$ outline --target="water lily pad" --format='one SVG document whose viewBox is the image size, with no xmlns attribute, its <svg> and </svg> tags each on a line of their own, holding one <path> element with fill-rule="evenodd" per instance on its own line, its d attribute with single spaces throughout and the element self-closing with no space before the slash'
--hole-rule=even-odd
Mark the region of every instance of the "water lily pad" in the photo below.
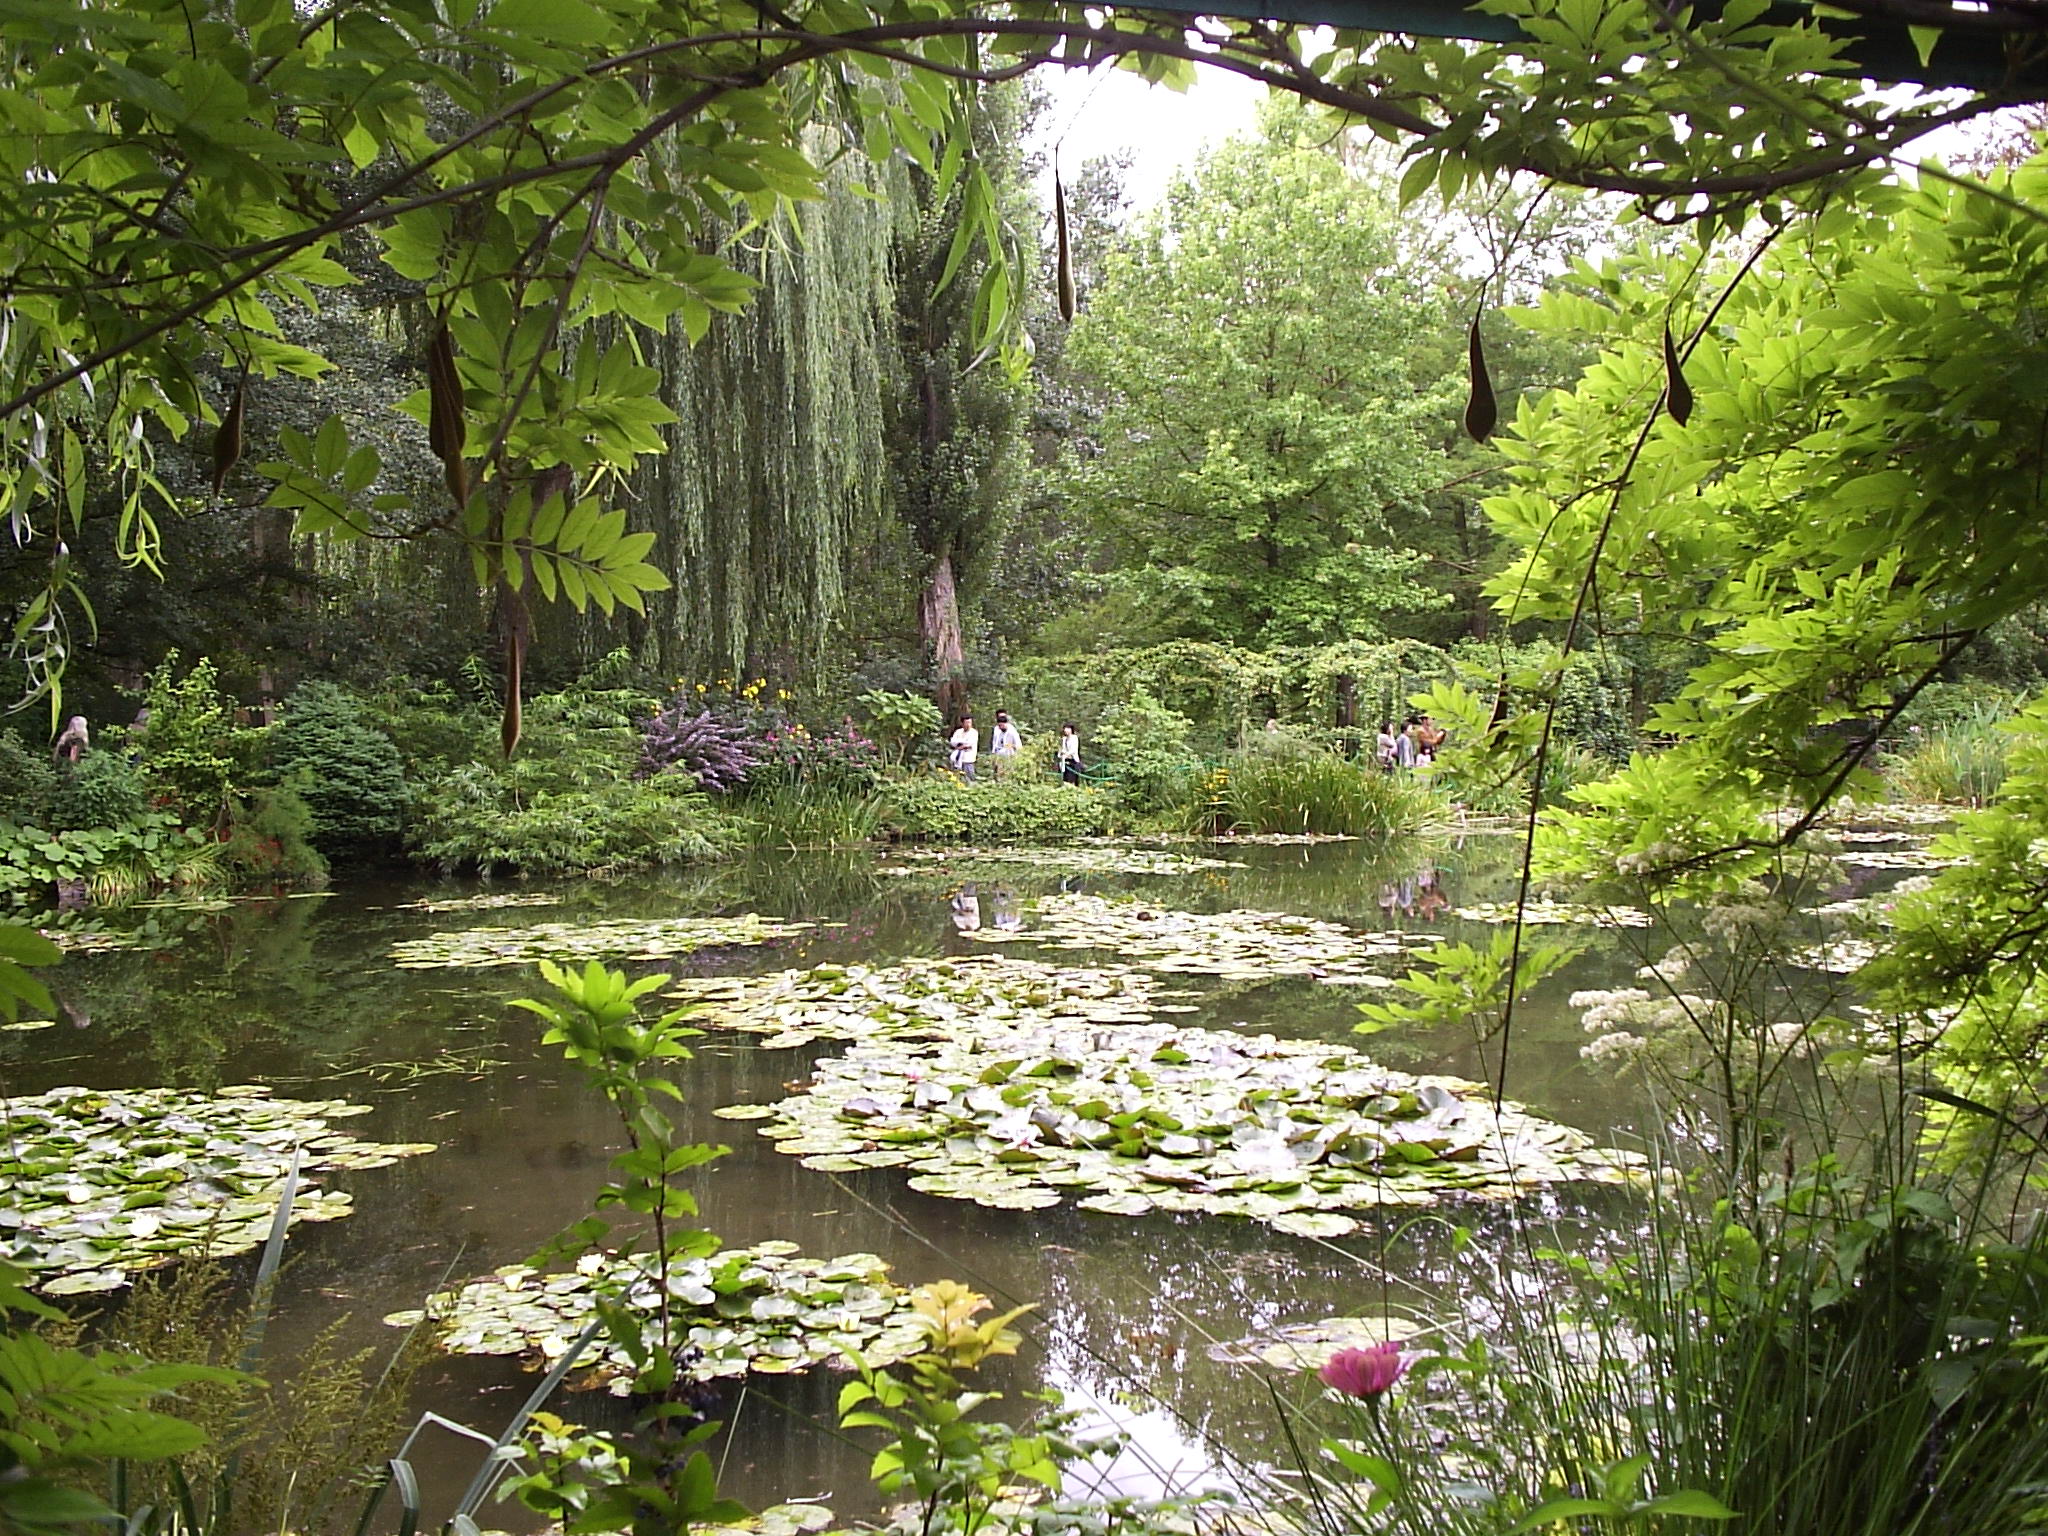
<svg viewBox="0 0 2048 1536">
<path fill-rule="evenodd" d="M 798 934 L 818 925 L 764 918 L 752 913 L 728 918 L 623 919 L 589 922 L 558 922 L 517 928 L 481 927 L 443 932 L 394 944 L 389 955 L 399 968 L 483 967 L 531 964 L 540 959 L 664 960 L 711 946 L 751 946 Z"/>
<path fill-rule="evenodd" d="M 1243 910 L 1209 914 L 1182 911 L 1141 902 L 1059 891 L 1028 903 L 1028 926 L 1018 930 L 980 929 L 968 936 L 989 943 L 1024 941 L 1062 949 L 1111 951 L 1145 970 L 1253 981 L 1287 975 L 1312 975 L 1328 980 L 1371 971 L 1373 964 L 1402 955 L 1408 947 L 1434 942 L 1433 936 L 1363 931 L 1292 914 Z"/>
<path fill-rule="evenodd" d="M 955 959 L 916 959 L 889 966 L 830 965 L 752 977 L 685 978 L 669 995 L 705 1005 L 694 1025 L 758 1034 L 767 1048 L 793 1048 L 819 1039 L 847 1041 L 905 1033 L 944 1032 L 964 1022 L 1069 1018 L 1104 1024 L 1141 1021 L 1149 1017 L 1157 983 L 1146 973 L 1124 969 L 1063 968 L 999 954 Z"/>
<path fill-rule="evenodd" d="M 960 1019 L 948 1030 L 866 1036 L 816 1066 L 808 1091 L 783 1100 L 760 1133 L 810 1166 L 902 1167 L 917 1191 L 1000 1209 L 1041 1209 L 1071 1198 L 1084 1209 L 1130 1216 L 1156 1211 L 1241 1216 L 1304 1235 L 1337 1236 L 1356 1229 L 1352 1213 L 1385 1206 L 1425 1206 L 1449 1199 L 1504 1199 L 1569 1180 L 1616 1182 L 1632 1177 L 1638 1158 L 1596 1147 L 1581 1133 L 1507 1104 L 1496 1111 L 1484 1088 L 1452 1078 L 1412 1076 L 1382 1068 L 1351 1047 L 1146 1022 L 1098 1028 L 1081 1019 Z"/>
<path fill-rule="evenodd" d="M 1367 1317 L 1334 1316 L 1311 1322 L 1284 1324 L 1258 1332 L 1241 1339 L 1213 1344 L 1207 1350 L 1208 1357 L 1221 1363 L 1241 1365 L 1264 1364 L 1292 1372 L 1317 1370 L 1339 1351 L 1412 1338 L 1421 1328 L 1411 1320 L 1395 1316 Z"/>
<path fill-rule="evenodd" d="M 490 893 L 464 897 L 432 897 L 399 904 L 393 910 L 437 913 L 514 908 L 560 906 L 563 899 L 558 895 L 543 893 Z"/>
<path fill-rule="evenodd" d="M 1128 844 L 1091 843 L 1036 847 L 1020 846 L 963 851 L 955 849 L 918 849 L 897 851 L 890 856 L 898 862 L 883 865 L 876 871 L 883 876 L 965 878 L 998 878 L 1027 871 L 1049 877 L 1080 873 L 1149 876 L 1176 876 L 1247 867 L 1242 861 L 1205 857 Z"/>
<path fill-rule="evenodd" d="M 377 1167 L 434 1149 L 433 1144 L 389 1144 L 357 1140 L 332 1131 L 331 1120 L 368 1112 L 366 1107 L 338 1101 L 275 1100 L 263 1086 L 237 1085 L 209 1097 L 165 1089 L 91 1090 L 71 1086 L 0 1102 L 0 1258 L 27 1269 L 37 1287 L 54 1294 L 105 1291 L 187 1254 L 232 1255 L 266 1240 L 295 1148 L 305 1147 L 301 1184 L 292 1209 L 292 1222 L 333 1220 L 350 1213 L 349 1196 L 307 1182 L 322 1170 Z"/>
<path fill-rule="evenodd" d="M 698 1381 L 740 1376 L 752 1371 L 784 1375 L 816 1368 L 852 1369 L 854 1354 L 878 1369 L 922 1350 L 926 1335 L 904 1289 L 888 1280 L 886 1263 L 871 1253 L 851 1254 L 823 1260 L 802 1257 L 792 1243 L 772 1242 L 673 1262 L 665 1279 L 683 1372 Z M 528 1369 L 543 1370 L 558 1360 L 595 1314 L 595 1299 L 605 1294 L 653 1317 L 661 1303 L 651 1254 L 587 1256 L 572 1272 L 548 1273 L 513 1265 L 429 1299 L 425 1309 L 391 1314 L 384 1321 L 403 1328 L 429 1321 L 442 1347 L 452 1353 L 519 1356 Z M 570 1384 L 627 1395 L 634 1370 L 624 1349 L 594 1345 Z"/>
<path fill-rule="evenodd" d="M 1455 908 L 1452 915 L 1462 920 L 1494 924 L 1512 924 L 1518 920 L 1525 925 L 1579 925 L 1606 928 L 1650 927 L 1654 921 L 1650 914 L 1629 906 L 1599 906 L 1549 900 L 1533 900 L 1519 906 L 1511 902 L 1476 903 Z"/>
</svg>

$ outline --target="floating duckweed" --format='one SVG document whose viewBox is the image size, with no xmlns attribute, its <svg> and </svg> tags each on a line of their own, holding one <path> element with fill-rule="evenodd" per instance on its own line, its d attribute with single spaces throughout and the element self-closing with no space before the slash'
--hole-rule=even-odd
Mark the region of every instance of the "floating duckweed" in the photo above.
<svg viewBox="0 0 2048 1536">
<path fill-rule="evenodd" d="M 394 944 L 389 955 L 399 968 L 485 967 L 529 964 L 543 958 L 559 959 L 663 960 L 711 946 L 750 946 L 801 933 L 819 925 L 764 918 L 753 913 L 728 918 L 623 919 L 591 922 L 556 922 L 516 928 L 482 927 L 450 931 Z"/>
<path fill-rule="evenodd" d="M 126 1284 L 131 1275 L 195 1255 L 225 1256 L 247 1251 L 266 1239 L 296 1147 L 306 1148 L 292 1222 L 332 1220 L 350 1214 L 349 1194 L 316 1190 L 304 1180 L 320 1170 L 381 1168 L 400 1158 L 434 1150 L 433 1143 L 387 1144 L 356 1140 L 329 1130 L 328 1121 L 368 1112 L 347 1102 L 271 1099 L 266 1088 L 241 1085 L 206 1098 L 170 1089 L 90 1090 L 73 1086 L 0 1102 L 0 1257 L 31 1272 L 33 1282 L 52 1295 L 104 1291 Z"/>
<path fill-rule="evenodd" d="M 1482 1088 L 1448 1077 L 1415 1077 L 1384 1069 L 1350 1047 L 1157 1024 L 1099 1027 L 1069 1020 L 1030 1022 L 965 1021 L 941 1038 L 871 1038 L 817 1065 L 808 1091 L 779 1102 L 760 1132 L 809 1167 L 836 1171 L 893 1166 L 909 1169 L 913 1189 L 999 1209 L 1038 1210 L 1072 1197 L 1082 1208 L 1130 1216 L 1159 1211 L 1241 1215 L 1302 1235 L 1337 1236 L 1356 1229 L 1348 1211 L 1385 1206 L 1426 1206 L 1459 1195 L 1498 1200 L 1570 1180 L 1621 1182 L 1638 1159 L 1594 1146 L 1584 1134 L 1505 1104 L 1497 1114 Z M 758 1105 L 718 1111 L 725 1118 L 759 1118 Z"/>
<path fill-rule="evenodd" d="M 707 1005 L 693 1024 L 760 1034 L 765 1048 L 794 1048 L 818 1039 L 844 1041 L 908 1033 L 948 1032 L 966 1023 L 1066 1017 L 1098 1024 L 1141 1022 L 1150 1017 L 1156 992 L 1154 979 L 1140 971 L 1062 968 L 1000 954 L 956 959 L 917 959 L 890 966 L 828 965 L 755 977 L 690 978 L 671 989 L 673 996 Z"/>
<path fill-rule="evenodd" d="M 1580 925 L 1607 928 L 1652 927 L 1654 919 L 1647 913 L 1633 907 L 1610 905 L 1597 906 L 1549 900 L 1533 900 L 1519 906 L 1511 902 L 1476 903 L 1455 908 L 1452 915 L 1462 920 L 1494 924 L 1511 924 L 1519 921 L 1525 925 Z"/>
<path fill-rule="evenodd" d="M 1030 942 L 1061 949 L 1110 950 L 1146 970 L 1250 980 L 1287 975 L 1311 975 L 1330 982 L 1391 984 L 1371 969 L 1369 962 L 1401 955 L 1408 946 L 1434 942 L 1433 936 L 1361 931 L 1292 914 L 1243 910 L 1200 915 L 1139 902 L 1071 893 L 1050 893 L 1031 904 L 1032 925 L 1023 929 L 979 929 L 968 936 L 984 942 Z"/>
<path fill-rule="evenodd" d="M 921 1351 L 928 1336 L 905 1291 L 887 1278 L 888 1265 L 874 1254 L 858 1253 L 822 1260 L 801 1257 L 794 1243 L 770 1242 L 676 1261 L 669 1266 L 666 1286 L 684 1372 L 697 1380 L 803 1372 L 818 1366 L 851 1370 L 855 1353 L 871 1367 L 886 1367 Z M 652 1316 L 660 1304 L 652 1254 L 586 1256 L 572 1272 L 544 1274 L 525 1266 L 511 1266 L 430 1299 L 425 1309 L 388 1315 L 386 1323 L 407 1328 L 429 1319 L 443 1348 L 456 1354 L 520 1356 L 528 1369 L 544 1369 L 560 1358 L 594 1315 L 594 1299 L 607 1294 Z M 589 1365 L 571 1384 L 624 1396 L 630 1392 L 634 1368 L 625 1350 L 614 1345 L 585 1357 Z"/>
</svg>

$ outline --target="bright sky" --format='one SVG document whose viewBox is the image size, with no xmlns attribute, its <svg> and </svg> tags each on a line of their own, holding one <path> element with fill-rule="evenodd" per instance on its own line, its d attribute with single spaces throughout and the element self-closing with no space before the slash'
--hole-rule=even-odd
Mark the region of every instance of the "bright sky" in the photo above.
<svg viewBox="0 0 2048 1536">
<path fill-rule="evenodd" d="M 1146 208 L 1161 199 L 1174 175 L 1189 165 L 1204 146 L 1253 129 L 1265 88 L 1220 70 L 1202 69 L 1195 85 L 1183 94 L 1152 86 L 1133 73 L 1102 66 L 1089 73 L 1073 70 L 1047 71 L 1041 76 L 1054 101 L 1035 146 L 1050 159 L 1057 140 L 1061 171 L 1071 177 L 1086 160 L 1128 147 L 1137 153 L 1126 185 L 1134 208 Z M 1050 185 L 1043 189 L 1050 204 Z"/>
</svg>

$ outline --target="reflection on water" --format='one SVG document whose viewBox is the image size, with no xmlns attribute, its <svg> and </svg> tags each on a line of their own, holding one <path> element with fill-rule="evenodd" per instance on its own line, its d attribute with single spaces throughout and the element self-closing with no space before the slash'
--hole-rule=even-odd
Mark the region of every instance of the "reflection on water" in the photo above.
<svg viewBox="0 0 2048 1536">
<path fill-rule="evenodd" d="M 664 968 L 688 974 L 740 973 L 981 950 L 968 936 L 985 925 L 1029 937 L 1031 898 L 1048 891 L 1137 892 L 1163 907 L 1289 911 L 1366 928 L 1430 929 L 1482 942 L 1488 930 L 1447 916 L 1454 903 L 1511 897 L 1518 845 L 1506 838 L 1417 848 L 1353 844 L 1232 850 L 1249 867 L 1162 878 L 1072 873 L 1054 853 L 999 880 L 879 876 L 869 853 L 776 856 L 630 883 L 562 885 L 555 909 L 423 912 L 399 904 L 460 889 L 423 883 L 347 885 L 324 900 L 241 901 L 220 912 L 153 911 L 145 948 L 73 956 L 58 975 L 59 1026 L 0 1038 L 6 1092 L 30 1094 L 58 1084 L 218 1086 L 247 1080 L 374 1105 L 350 1130 L 373 1139 L 438 1142 L 438 1153 L 343 1178 L 357 1202 L 350 1219 L 296 1234 L 274 1359 L 343 1312 L 360 1341 L 388 1347 L 397 1337 L 377 1321 L 453 1279 L 522 1259 L 587 1210 L 616 1142 L 612 1113 L 537 1042 L 537 1020 L 506 1004 L 535 985 L 522 970 L 396 970 L 385 958 L 394 941 L 452 929 L 539 921 L 757 913 L 838 923 L 753 948 L 700 951 Z M 1279 1323 L 1394 1307 L 1432 1317 L 1483 1308 L 1492 1284 L 1483 1255 L 1504 1241 L 1498 1207 L 1458 1213 L 1482 1239 L 1457 1249 L 1445 1220 L 1388 1220 L 1340 1243 L 1290 1238 L 1248 1221 L 1108 1217 L 1071 1209 L 1005 1213 L 915 1193 L 888 1170 L 835 1175 L 805 1169 L 712 1108 L 772 1098 L 830 1046 L 765 1053 L 744 1037 L 714 1036 L 678 1072 L 688 1096 L 684 1131 L 733 1150 L 694 1178 L 706 1225 L 734 1244 L 784 1237 L 817 1255 L 877 1251 L 910 1283 L 955 1276 L 1008 1303 L 1038 1302 L 1030 1347 L 989 1374 L 1011 1396 L 1053 1386 L 1128 1420 L 1133 1449 L 1103 1474 L 1128 1492 L 1156 1472 L 1221 1478 L 1233 1463 L 1279 1459 L 1262 1370 L 1212 1361 L 1207 1347 Z M 838 1382 L 779 1377 L 727 1393 L 725 1479 L 746 1503 L 825 1494 L 847 1515 L 869 1510 L 864 1451 L 825 1434 Z M 1604 1138 L 1636 1109 L 1580 1069 L 1578 1023 L 1562 1001 L 1574 988 L 1612 983 L 1664 947 L 1655 933 L 1601 933 L 1519 1013 L 1512 1094 Z M 1188 1023 L 1345 1039 L 1360 994 L 1297 976 L 1267 983 L 1204 980 Z M 419 1406 L 495 1430 L 531 1384 L 506 1360 L 451 1359 L 424 1373 Z M 1471 1039 L 1379 1035 L 1368 1048 L 1394 1066 L 1484 1076 L 1492 1069 Z M 475 1467 L 474 1449 L 451 1436 L 420 1447 L 431 1497 L 450 1497 Z M 1625 1222 L 1626 1197 L 1602 1189 L 1547 1208 L 1555 1220 L 1594 1234 Z M 619 1412 L 609 1401 L 585 1397 L 563 1411 L 598 1424 Z"/>
</svg>

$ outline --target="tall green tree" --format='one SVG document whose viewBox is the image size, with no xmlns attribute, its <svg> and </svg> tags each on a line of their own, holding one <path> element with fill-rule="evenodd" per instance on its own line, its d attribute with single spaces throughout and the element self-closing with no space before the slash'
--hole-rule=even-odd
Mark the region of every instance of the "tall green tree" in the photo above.
<svg viewBox="0 0 2048 1536">
<path fill-rule="evenodd" d="M 979 164 L 968 177 L 910 167 L 907 218 L 895 254 L 896 329 L 901 373 L 886 441 L 896 511 L 923 559 L 918 598 L 918 632 L 944 712 L 951 720 L 966 708 L 968 662 L 963 613 L 986 579 L 1022 490 L 1024 386 L 978 338 L 1021 319 L 999 263 L 986 255 L 964 257 L 961 235 L 984 206 L 1011 220 L 1024 208 L 1020 153 L 1022 93 L 1008 85 L 984 93 L 973 114 L 972 139 Z"/>
<path fill-rule="evenodd" d="M 1453 329 L 1443 254 L 1405 235 L 1390 193 L 1328 149 L 1294 143 L 1298 114 L 1278 114 L 1265 141 L 1232 143 L 1208 156 L 1110 262 L 1068 344 L 1068 358 L 1104 396 L 1099 453 L 1079 463 L 1071 493 L 1107 532 L 1127 568 L 1119 577 L 1190 635 L 1257 647 L 1383 637 L 1396 617 L 1430 606 L 1435 596 L 1418 578 L 1419 557 L 1392 537 L 1397 514 L 1418 514 L 1431 487 L 1444 477 L 1443 424 L 1454 418 L 1464 384 L 1442 339 Z"/>
</svg>

